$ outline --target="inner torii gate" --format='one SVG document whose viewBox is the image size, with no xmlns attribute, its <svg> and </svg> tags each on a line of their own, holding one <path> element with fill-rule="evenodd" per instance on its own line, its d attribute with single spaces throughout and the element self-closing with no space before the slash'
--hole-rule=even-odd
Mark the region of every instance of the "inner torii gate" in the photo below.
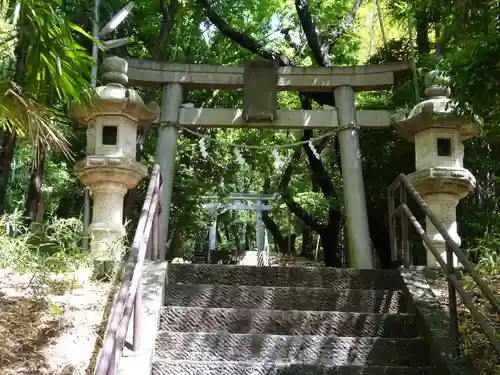
<svg viewBox="0 0 500 375">
<path fill-rule="evenodd" d="M 260 265 L 267 266 L 269 261 L 268 250 L 268 240 L 264 225 L 262 216 L 264 211 L 269 211 L 272 207 L 267 203 L 274 198 L 274 195 L 257 194 L 247 194 L 241 193 L 239 194 L 230 194 L 226 199 L 231 201 L 231 203 L 204 203 L 202 207 L 214 210 L 218 210 L 222 209 L 227 210 L 237 210 L 254 211 L 256 214 L 256 240 L 258 261 Z M 217 213 L 211 223 L 209 234 L 209 247 L 208 258 L 211 258 L 212 252 L 216 250 L 217 232 Z M 250 201 L 250 203 L 242 203 L 242 201 Z M 214 197 L 206 197 L 210 199 Z"/>
<path fill-rule="evenodd" d="M 317 68 L 279 67 L 276 61 L 248 62 L 244 68 L 193 64 L 177 64 L 140 60 L 128 60 L 128 71 L 129 83 L 134 86 L 163 88 L 160 122 L 164 124 L 177 124 L 189 127 L 308 129 L 330 129 L 338 127 L 341 161 L 347 228 L 351 268 L 374 268 L 370 242 L 358 130 L 353 125 L 361 127 L 378 128 L 390 126 L 392 113 L 384 110 L 368 110 L 356 111 L 354 91 L 370 91 L 386 89 L 394 84 L 396 72 L 409 69 L 408 62 L 349 67 Z M 159 128 L 156 158 L 163 175 L 164 208 L 162 221 L 165 235 L 168 231 L 178 132 L 175 127 L 166 125 Z M 209 89 L 244 90 L 244 109 L 182 107 L 183 91 L 192 89 Z M 277 90 L 307 92 L 331 92 L 335 99 L 336 108 L 329 107 L 322 110 L 276 110 Z"/>
</svg>

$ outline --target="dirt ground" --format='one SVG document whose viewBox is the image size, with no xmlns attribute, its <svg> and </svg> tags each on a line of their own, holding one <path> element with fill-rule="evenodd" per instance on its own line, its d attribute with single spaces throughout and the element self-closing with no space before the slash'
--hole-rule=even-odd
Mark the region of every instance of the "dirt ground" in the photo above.
<svg viewBox="0 0 500 375">
<path fill-rule="evenodd" d="M 459 328 L 463 341 L 463 349 L 465 353 L 470 354 L 476 367 L 481 375 L 500 375 L 500 359 L 479 326 L 474 322 L 468 309 L 460 300 L 458 296 L 459 303 Z M 490 304 L 482 295 L 469 276 L 463 276 L 462 281 L 463 288 L 471 295 L 476 306 L 488 320 L 490 325 L 494 327 L 500 340 L 500 316 L 494 312 Z M 448 305 L 448 292 L 446 278 L 442 275 L 435 274 L 428 278 L 434 293 L 444 308 L 447 309 Z M 493 276 L 482 276 L 494 293 L 500 299 L 500 275 Z"/>
<path fill-rule="evenodd" d="M 38 275 L 19 275 L 9 269 L 0 269 L 0 344 L 0 375 L 21 374 L 91 374 L 105 328 L 105 319 L 109 313 L 115 290 L 111 283 L 95 283 L 87 281 L 87 274 L 85 270 L 64 276 L 46 275 L 42 278 Z"/>
</svg>

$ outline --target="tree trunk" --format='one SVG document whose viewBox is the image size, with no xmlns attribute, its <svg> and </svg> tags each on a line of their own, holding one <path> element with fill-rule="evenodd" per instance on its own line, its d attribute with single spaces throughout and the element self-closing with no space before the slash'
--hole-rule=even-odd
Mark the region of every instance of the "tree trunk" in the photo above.
<svg viewBox="0 0 500 375">
<path fill-rule="evenodd" d="M 222 217 L 221 219 L 221 223 L 223 228 L 223 232 L 227 242 L 230 243 L 231 241 L 231 234 L 229 225 L 226 220 L 222 220 Z"/>
<path fill-rule="evenodd" d="M 302 231 L 302 243 L 300 256 L 304 257 L 309 258 L 313 252 L 314 246 L 312 232 L 309 226 L 303 226 Z"/>
<path fill-rule="evenodd" d="M 325 267 L 335 267 L 342 268 L 342 262 L 341 258 L 336 250 L 337 248 L 337 231 L 333 232 L 330 230 L 326 229 L 320 232 L 320 242 L 323 249 L 324 257 L 324 263 Z"/>
<path fill-rule="evenodd" d="M 12 162 L 14 157 L 16 142 L 17 138 L 16 134 L 6 130 L 2 132 L 1 136 L 0 153 L 0 214 L 4 213 L 7 203 L 7 191 L 11 173 Z"/>
<path fill-rule="evenodd" d="M 35 152 L 35 159 L 31 164 L 31 169 L 32 169 L 29 182 L 25 211 L 26 216 L 31 223 L 34 223 L 41 220 L 43 216 L 43 203 L 42 182 L 45 163 L 45 158 L 46 154 L 44 145 L 37 145 Z"/>
<path fill-rule="evenodd" d="M 296 254 L 296 241 L 297 235 L 295 234 L 290 234 L 286 236 L 285 236 L 283 240 L 283 244 L 282 248 L 284 249 L 284 254 L 292 255 Z"/>
<path fill-rule="evenodd" d="M 275 246 L 278 251 L 279 252 L 284 254 L 288 252 L 287 243 L 284 237 L 281 232 L 278 225 L 276 223 L 270 216 L 268 212 L 263 212 L 262 219 L 265 226 L 269 231 L 272 235 Z"/>
<path fill-rule="evenodd" d="M 429 32 L 429 25 L 425 15 L 421 12 L 416 14 L 416 31 L 417 49 L 420 54 L 428 54 L 430 51 L 430 43 L 428 34 Z"/>
<path fill-rule="evenodd" d="M 249 223 L 247 223 L 245 230 L 245 249 L 246 251 L 251 250 L 252 232 L 252 225 Z"/>
<path fill-rule="evenodd" d="M 231 225 L 230 228 L 235 242 L 235 246 L 238 252 L 239 251 L 241 250 L 241 245 L 239 233 L 237 225 Z"/>
<path fill-rule="evenodd" d="M 341 255 L 341 259 L 342 267 L 345 268 L 349 267 L 349 256 L 348 247 L 346 241 L 346 227 L 345 216 L 342 216 L 339 225 L 338 231 L 338 235 L 339 251 Z"/>
</svg>

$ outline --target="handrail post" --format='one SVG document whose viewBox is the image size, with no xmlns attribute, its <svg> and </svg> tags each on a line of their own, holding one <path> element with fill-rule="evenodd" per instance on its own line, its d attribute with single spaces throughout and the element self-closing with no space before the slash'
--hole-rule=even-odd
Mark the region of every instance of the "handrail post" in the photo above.
<svg viewBox="0 0 500 375">
<path fill-rule="evenodd" d="M 146 246 L 146 250 L 145 259 L 148 260 L 153 260 L 153 255 L 152 240 L 151 238 L 147 241 Z"/>
<path fill-rule="evenodd" d="M 134 310 L 133 315 L 134 313 L 133 328 L 133 343 L 132 347 L 133 351 L 139 351 L 141 348 L 141 328 L 143 310 L 142 289 L 142 281 L 140 277 L 138 284 L 134 302 Z"/>
<path fill-rule="evenodd" d="M 398 260 L 396 237 L 396 226 L 395 209 L 395 205 L 394 190 L 391 185 L 388 190 L 388 198 L 389 220 L 389 237 L 390 241 L 391 261 L 394 265 Z"/>
<path fill-rule="evenodd" d="M 402 252 L 403 264 L 404 268 L 410 268 L 410 254 L 409 235 L 408 218 L 405 212 L 403 210 L 400 215 L 401 219 L 401 223 L 402 245 Z M 407 200 L 406 187 L 403 183 L 399 185 L 400 199 L 400 205 L 407 205 Z"/>
<path fill-rule="evenodd" d="M 159 258 L 159 222 L 160 224 L 159 217 L 160 211 L 159 207 L 157 207 L 153 218 L 152 234 L 151 241 L 151 260 L 156 262 Z"/>
<path fill-rule="evenodd" d="M 456 290 L 449 277 L 455 275 L 455 269 L 453 256 L 454 254 L 452 249 L 446 244 L 446 250 L 447 262 L 446 266 L 448 275 L 447 281 L 448 287 L 448 295 L 450 326 L 449 328 L 450 332 L 449 332 L 453 347 L 453 353 L 457 359 L 460 354 L 460 338 L 458 320 L 457 301 Z"/>
<path fill-rule="evenodd" d="M 116 347 L 113 347 L 113 350 L 110 356 L 108 368 L 106 374 L 107 375 L 114 375 L 116 374 L 116 370 L 117 354 Z"/>
<path fill-rule="evenodd" d="M 158 205 L 159 209 L 158 216 L 158 232 L 159 260 L 163 261 L 167 261 L 168 233 L 164 232 L 163 228 L 165 228 L 165 224 L 163 222 L 164 216 L 162 212 L 164 210 L 163 191 L 163 184 L 160 178 L 159 187 L 159 201 Z"/>
</svg>

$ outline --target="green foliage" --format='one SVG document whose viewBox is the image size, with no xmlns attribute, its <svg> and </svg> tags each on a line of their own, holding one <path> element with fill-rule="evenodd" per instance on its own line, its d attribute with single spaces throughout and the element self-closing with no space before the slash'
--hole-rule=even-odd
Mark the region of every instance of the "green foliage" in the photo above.
<svg viewBox="0 0 500 375">
<path fill-rule="evenodd" d="M 419 97 L 423 96 L 423 74 L 439 64 L 451 73 L 454 96 L 467 112 L 480 115 L 487 123 L 488 139 L 475 139 L 467 143 L 465 163 L 478 179 L 479 192 L 460 205 L 459 222 L 464 245 L 478 259 L 490 259 L 485 249 L 496 249 L 495 237 L 491 234 L 481 244 L 475 240 L 498 225 L 498 184 L 495 176 L 500 175 L 498 131 L 498 59 L 497 4 L 490 10 L 482 6 L 473 15 L 467 2 L 451 9 L 425 0 L 404 1 L 382 0 L 385 28 L 403 30 L 401 39 L 391 40 L 366 60 L 372 64 L 411 59 L 411 47 L 407 33 L 408 16 L 427 22 L 431 48 L 435 45 L 432 29 L 441 24 L 445 54 L 441 62 L 424 54 L 417 54 Z M 292 154 L 292 150 L 278 150 L 283 165 L 277 167 L 270 151 L 240 149 L 246 165 L 237 164 L 232 147 L 207 140 L 208 159 L 202 158 L 197 137 L 182 131 L 178 141 L 172 205 L 173 247 L 177 255 L 188 258 L 197 246 L 206 246 L 212 214 L 201 207 L 205 196 L 214 195 L 220 199 L 233 192 L 279 193 L 278 185 Z M 34 103 L 48 104 L 54 102 L 57 112 L 49 112 L 59 129 L 69 140 L 71 151 L 79 158 L 85 154 L 85 129 L 67 122 L 60 116 L 67 103 L 84 91 L 88 84 L 91 60 L 88 56 L 92 40 L 74 25 L 90 31 L 92 15 L 90 3 L 79 0 L 59 1 L 23 0 L 24 9 L 31 9 L 38 17 L 25 19 L 36 38 L 29 39 L 24 91 Z M 196 2 L 179 2 L 166 43 L 160 47 L 158 36 L 164 24 L 157 1 L 137 0 L 135 9 L 115 36 L 131 38 L 131 43 L 115 53 L 141 59 L 154 59 L 183 63 L 206 63 L 220 65 L 242 65 L 245 60 L 258 58 L 226 37 L 205 18 L 205 10 Z M 234 28 L 253 38 L 267 49 L 283 53 L 298 66 L 310 66 L 314 64 L 292 0 L 216 0 L 209 3 Z M 414 171 L 414 150 L 412 144 L 403 140 L 392 130 L 369 130 L 361 132 L 364 177 L 371 223 L 387 222 L 387 188 L 398 174 Z M 326 45 L 333 65 L 364 64 L 367 53 L 359 49 L 371 38 L 360 16 L 355 21 L 355 27 L 334 43 L 329 45 L 352 4 L 350 0 L 308 2 L 319 38 Z M 342 179 L 334 146 L 334 136 L 329 138 L 320 155 L 334 186 L 334 196 L 326 200 L 312 183 L 309 163 L 303 155 L 296 165 L 289 186 L 295 200 L 321 223 L 326 223 L 329 207 L 343 209 Z M 53 216 L 73 218 L 81 215 L 83 189 L 71 172 L 72 164 L 50 151 L 45 164 L 42 188 L 45 214 L 41 228 L 49 228 Z M 397 76 L 397 83 L 392 90 L 356 94 L 358 108 L 367 109 L 410 110 L 415 103 L 415 90 L 410 71 Z M 283 144 L 300 140 L 302 132 L 261 129 L 197 129 L 201 134 L 224 143 L 259 145 Z M 255 246 L 255 214 L 230 212 L 220 214 L 219 248 L 229 253 L 236 247 L 236 241 Z M 22 143 L 16 150 L 10 182 L 8 212 L 14 212 L 25 204 L 31 168 L 32 145 Z M 221 90 L 192 90 L 186 93 L 185 102 L 194 103 L 195 107 L 233 108 L 242 106 L 243 93 Z M 278 195 L 270 214 L 284 235 L 289 231 L 300 236 L 304 224 L 292 214 Z M 155 162 L 156 129 L 149 129 L 140 160 L 150 167 Z M 138 218 L 147 186 L 146 178 L 139 185 L 127 216 L 133 226 Z M 278 108 L 300 108 L 299 96 L 294 92 L 279 92 Z M 101 4 L 101 21 L 106 22 L 125 2 L 112 0 Z M 12 27 L 4 7 L 4 24 L 0 21 L 0 39 L 3 43 Z M 56 243 L 46 237 L 54 235 L 47 229 L 41 229 L 34 233 L 39 244 Z M 4 66 L 12 66 L 15 43 L 1 55 Z M 40 246 L 45 257 L 66 256 L 51 245 Z M 143 97 L 147 94 L 161 100 L 161 91 L 143 91 Z M 8 239 L 22 242 L 29 235 L 25 233 Z M 45 44 L 40 42 L 47 35 L 58 35 Z M 22 246 L 35 246 L 35 237 Z M 72 245 L 65 241 L 64 249 L 70 249 Z M 75 244 L 70 253 L 78 250 Z"/>
<path fill-rule="evenodd" d="M 500 79 L 500 68 L 498 62 L 498 58 L 500 51 L 500 35 L 496 32 L 489 34 L 470 35 L 467 41 L 463 40 L 455 45 L 455 49 L 452 54 L 448 54 L 446 59 L 453 83 L 454 98 L 459 101 L 464 112 L 469 116 L 473 114 L 479 116 L 486 126 L 486 130 L 498 133 L 498 124 L 500 120 L 500 94 L 498 90 L 498 83 Z"/>
<path fill-rule="evenodd" d="M 474 239 L 468 249 L 468 254 L 475 262 L 479 271 L 488 275 L 497 275 L 500 268 L 500 253 L 498 250 L 500 247 L 500 233 L 494 232 L 481 238 Z"/>
<path fill-rule="evenodd" d="M 2 80 L 0 80 L 0 127 L 13 131 L 33 141 L 38 145 L 50 145 L 53 149 L 63 151 L 68 157 L 70 153 L 69 144 L 60 131 L 55 118 L 65 117 L 65 111 L 69 103 L 80 100 L 89 89 L 90 68 L 93 63 L 87 51 L 75 41 L 75 33 L 91 37 L 78 26 L 68 21 L 60 8 L 62 4 L 59 0 L 42 1 L 38 0 L 24 0 L 11 3 L 3 1 L 0 5 L 0 41 L 4 50 L 2 65 Z M 9 5 L 18 7 L 18 19 L 16 22 L 6 15 Z"/>
<path fill-rule="evenodd" d="M 21 273 L 30 273 L 41 275 L 53 272 L 59 273 L 71 271 L 86 264 L 89 260 L 87 255 L 82 253 L 79 246 L 82 228 L 81 220 L 77 218 L 61 219 L 54 217 L 45 223 L 37 225 L 36 229 L 25 226 L 21 212 L 15 211 L 10 214 L 5 214 L 0 217 L 0 268 L 10 267 Z"/>
</svg>

